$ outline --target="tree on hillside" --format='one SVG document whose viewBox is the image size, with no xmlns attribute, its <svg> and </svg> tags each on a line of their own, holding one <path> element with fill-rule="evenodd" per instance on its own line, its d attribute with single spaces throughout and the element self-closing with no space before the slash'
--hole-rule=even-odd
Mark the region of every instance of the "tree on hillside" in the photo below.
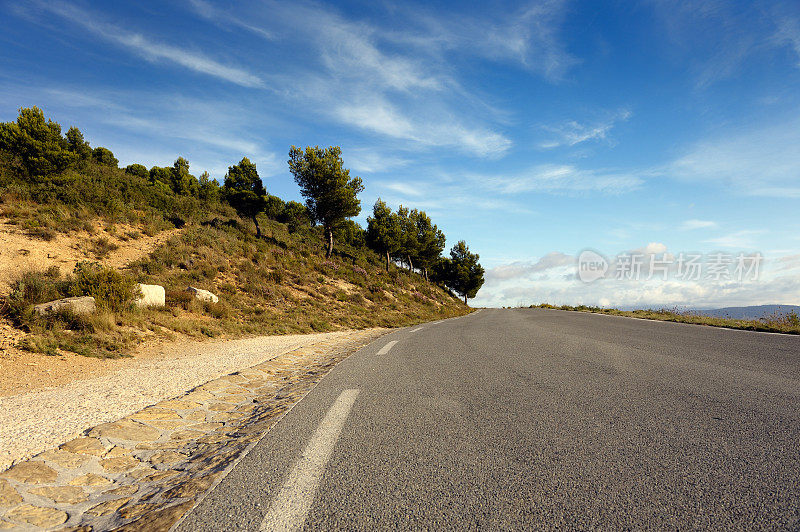
<svg viewBox="0 0 800 532">
<path fill-rule="evenodd" d="M 417 211 L 408 208 L 401 205 L 398 210 L 396 215 L 400 232 L 400 244 L 395 256 L 402 262 L 406 263 L 411 272 L 414 268 L 413 258 L 417 255 L 419 246 L 416 222 Z"/>
<path fill-rule="evenodd" d="M 327 241 L 326 258 L 331 256 L 334 244 L 334 229 L 346 219 L 360 214 L 360 201 L 357 196 L 363 189 L 362 180 L 357 177 L 351 178 L 348 169 L 343 168 L 340 147 L 336 146 L 325 148 L 307 146 L 305 150 L 292 145 L 289 154 L 289 167 L 305 198 L 308 209 L 314 221 L 322 224 Z"/>
<path fill-rule="evenodd" d="M 47 176 L 61 172 L 76 163 L 78 159 L 78 155 L 69 150 L 69 141 L 61 135 L 61 126 L 51 120 L 46 120 L 42 110 L 37 107 L 21 108 L 16 122 L 0 123 L 0 149 L 10 153 L 18 162 L 27 176 Z"/>
<path fill-rule="evenodd" d="M 111 167 L 117 168 L 118 164 L 118 160 L 110 150 L 104 147 L 97 147 L 92 150 L 92 160 L 98 164 Z"/>
<path fill-rule="evenodd" d="M 443 263 L 446 270 L 444 273 L 446 279 L 445 284 L 464 298 L 465 305 L 468 298 L 474 298 L 484 282 L 484 268 L 478 263 L 479 255 L 470 252 L 466 242 L 461 240 L 451 249 L 449 261 Z"/>
<path fill-rule="evenodd" d="M 170 183 L 173 190 L 176 194 L 196 196 L 198 195 L 199 184 L 196 178 L 189 173 L 189 161 L 182 157 L 178 157 L 170 170 Z"/>
<path fill-rule="evenodd" d="M 171 167 L 161 167 L 153 166 L 149 171 L 149 179 L 151 183 L 167 190 L 172 190 Z"/>
<path fill-rule="evenodd" d="M 367 218 L 368 225 L 366 239 L 369 246 L 376 251 L 384 255 L 386 259 L 386 271 L 389 272 L 390 261 L 390 257 L 396 255 L 400 249 L 402 236 L 400 222 L 396 214 L 379 198 L 373 206 L 373 216 Z"/>
<path fill-rule="evenodd" d="M 77 127 L 73 126 L 66 132 L 66 137 L 68 144 L 68 150 L 77 155 L 77 162 L 84 165 L 92 158 L 92 150 L 88 142 L 86 142 L 82 133 Z"/>
<path fill-rule="evenodd" d="M 209 202 L 215 202 L 219 200 L 220 194 L 220 187 L 219 183 L 216 179 L 212 179 L 207 171 L 204 171 L 199 178 L 199 190 L 198 192 L 200 199 Z"/>
<path fill-rule="evenodd" d="M 302 227 L 307 227 L 311 225 L 312 217 L 306 205 L 296 201 L 289 201 L 284 204 L 284 207 L 278 219 L 279 222 L 287 224 L 287 228 L 291 234 L 297 231 Z"/>
<path fill-rule="evenodd" d="M 416 226 L 416 248 L 415 259 L 417 266 L 421 269 L 426 280 L 429 279 L 429 270 L 436 262 L 439 258 L 445 246 L 446 241 L 445 236 L 431 220 L 424 211 L 412 211 L 412 217 Z"/>
<path fill-rule="evenodd" d="M 261 238 L 261 230 L 256 216 L 265 210 L 267 203 L 267 193 L 262 181 L 257 172 L 256 165 L 245 156 L 239 164 L 230 167 L 225 177 L 223 188 L 223 194 L 225 198 L 238 213 L 241 217 L 253 219 L 256 229 L 256 237 Z"/>
<path fill-rule="evenodd" d="M 147 179 L 149 175 L 147 168 L 141 164 L 135 163 L 127 166 L 125 169 L 125 173 Z"/>
<path fill-rule="evenodd" d="M 337 227 L 334 235 L 337 241 L 346 245 L 355 250 L 365 247 L 366 236 L 366 232 L 356 221 L 350 220 L 346 220 Z"/>
<path fill-rule="evenodd" d="M 286 207 L 286 204 L 280 197 L 268 194 L 266 202 L 265 213 L 267 217 L 274 220 L 278 220 L 283 214 Z"/>
</svg>

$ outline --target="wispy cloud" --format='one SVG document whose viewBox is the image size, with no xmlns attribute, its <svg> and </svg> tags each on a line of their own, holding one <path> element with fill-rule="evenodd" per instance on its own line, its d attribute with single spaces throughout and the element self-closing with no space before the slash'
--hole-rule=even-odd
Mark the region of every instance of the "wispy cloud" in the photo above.
<svg viewBox="0 0 800 532">
<path fill-rule="evenodd" d="M 464 14 L 432 15 L 417 7 L 403 9 L 400 5 L 394 8 L 420 28 L 401 31 L 389 30 L 384 33 L 386 39 L 416 47 L 425 53 L 445 56 L 452 52 L 497 61 L 510 62 L 541 75 L 552 82 L 560 81 L 580 60 L 568 52 L 560 33 L 560 28 L 567 14 L 567 0 L 534 0 L 509 10 L 499 9 L 489 16 L 475 17 Z"/>
<path fill-rule="evenodd" d="M 36 1 L 34 5 L 76 24 L 105 40 L 122 46 L 151 62 L 162 62 L 173 63 L 193 71 L 204 74 L 246 87 L 257 88 L 264 87 L 263 81 L 257 76 L 243 69 L 227 65 L 211 58 L 202 53 L 155 41 L 139 33 L 131 32 L 117 25 L 102 20 L 89 11 L 61 2 L 46 2 Z"/>
<path fill-rule="evenodd" d="M 800 67 L 800 20 L 793 17 L 782 17 L 777 21 L 778 28 L 774 36 L 774 40 L 777 45 L 789 45 L 797 56 L 797 66 Z"/>
<path fill-rule="evenodd" d="M 396 192 L 408 197 L 418 197 L 424 194 L 422 190 L 416 185 L 407 183 L 397 182 L 390 182 L 383 185 L 384 189 Z"/>
<path fill-rule="evenodd" d="M 508 264 L 504 264 L 487 270 L 486 275 L 489 282 L 524 278 L 536 273 L 565 266 L 570 266 L 574 267 L 576 263 L 576 258 L 561 252 L 554 251 L 549 253 L 535 261 L 516 261 Z"/>
<path fill-rule="evenodd" d="M 703 242 L 727 249 L 735 249 L 739 250 L 748 249 L 753 249 L 755 245 L 754 238 L 756 236 L 765 233 L 761 230 L 741 230 L 729 234 L 705 240 Z"/>
<path fill-rule="evenodd" d="M 161 165 L 173 161 L 179 154 L 188 157 L 192 163 L 200 163 L 205 169 L 219 174 L 224 172 L 227 166 L 245 156 L 258 163 L 259 172 L 263 178 L 285 170 L 283 161 L 274 152 L 264 148 L 260 139 L 252 136 L 253 124 L 261 120 L 239 104 L 215 100 L 206 100 L 153 92 L 84 90 L 73 88 L 46 89 L 26 88 L 26 94 L 35 95 L 52 106 L 74 111 L 81 110 L 92 113 L 98 123 L 103 124 L 116 131 L 126 130 L 138 137 L 157 141 L 160 146 L 148 155 L 141 149 L 122 146 L 113 150 L 124 160 L 125 149 L 129 151 L 130 162 Z M 191 147 L 191 152 L 164 153 L 163 144 L 177 144 L 184 148 Z M 130 107 L 130 102 L 135 102 L 135 107 Z"/>
<path fill-rule="evenodd" d="M 649 5 L 653 6 L 658 18 L 663 24 L 674 54 L 680 56 L 680 61 L 687 65 L 694 77 L 697 88 L 706 89 L 718 82 L 741 75 L 750 62 L 763 53 L 788 46 L 797 53 L 800 68 L 800 23 L 792 1 L 783 5 L 779 2 L 730 2 L 723 0 L 706 0 L 702 2 L 685 2 L 678 0 L 649 0 Z"/>
<path fill-rule="evenodd" d="M 385 172 L 406 166 L 410 161 L 406 158 L 395 155 L 385 153 L 377 148 L 349 148 L 343 147 L 345 155 L 345 162 L 348 167 L 357 172 L 376 173 Z"/>
<path fill-rule="evenodd" d="M 629 173 L 621 173 L 592 169 L 583 169 L 570 165 L 545 164 L 533 167 L 527 171 L 516 175 L 494 176 L 471 176 L 473 181 L 502 194 L 518 194 L 528 192 L 575 193 L 592 191 L 613 194 L 628 192 L 639 188 L 643 182 L 642 177 Z"/>
<path fill-rule="evenodd" d="M 539 147 L 543 149 L 550 149 L 565 146 L 573 146 L 590 141 L 605 141 L 612 143 L 608 135 L 617 123 L 627 121 L 631 116 L 630 110 L 623 110 L 615 113 L 608 117 L 604 120 L 592 123 L 582 123 L 572 120 L 553 126 L 543 126 L 543 129 L 554 135 L 554 138 L 540 143 Z"/>
<path fill-rule="evenodd" d="M 451 147 L 470 155 L 483 158 L 501 158 L 512 148 L 513 142 L 496 124 L 508 119 L 503 113 L 481 98 L 478 92 L 463 87 L 447 56 L 453 53 L 461 58 L 478 56 L 495 61 L 505 60 L 510 52 L 496 53 L 487 51 L 508 46 L 509 26 L 516 25 L 518 53 L 524 54 L 539 35 L 554 49 L 556 27 L 563 2 L 534 3 L 516 19 L 510 16 L 502 21 L 477 20 L 453 22 L 453 17 L 421 15 L 402 6 L 393 7 L 391 28 L 380 21 L 347 18 L 335 8 L 301 0 L 291 3 L 270 1 L 259 5 L 259 9 L 245 5 L 223 15 L 262 30 L 277 42 L 292 45 L 309 60 L 290 64 L 279 74 L 265 74 L 264 80 L 277 95 L 322 112 L 324 117 L 341 124 L 401 141 L 406 149 L 423 150 L 438 147 Z M 195 12 L 210 20 L 216 18 L 216 10 L 203 0 L 193 0 L 191 4 Z M 565 61 L 554 60 L 544 71 L 555 73 Z M 433 45 L 423 47 L 422 40 Z M 486 42 L 495 39 L 491 47 Z"/>
<path fill-rule="evenodd" d="M 240 18 L 233 15 L 230 10 L 219 9 L 211 3 L 204 0 L 188 0 L 190 6 L 194 9 L 197 14 L 223 28 L 235 28 L 244 29 L 265 39 L 272 40 L 275 38 L 273 34 L 255 25 L 251 24 Z"/>
<path fill-rule="evenodd" d="M 713 221 L 707 220 L 692 219 L 684 221 L 681 225 L 681 229 L 686 230 L 691 230 L 713 228 L 717 227 L 717 223 Z"/>
<path fill-rule="evenodd" d="M 695 182 L 718 182 L 733 186 L 737 192 L 750 196 L 800 197 L 800 141 L 800 118 L 793 118 L 788 121 L 754 129 L 750 128 L 724 136 L 701 141 L 690 147 L 683 155 L 663 169 L 665 175 Z"/>
</svg>

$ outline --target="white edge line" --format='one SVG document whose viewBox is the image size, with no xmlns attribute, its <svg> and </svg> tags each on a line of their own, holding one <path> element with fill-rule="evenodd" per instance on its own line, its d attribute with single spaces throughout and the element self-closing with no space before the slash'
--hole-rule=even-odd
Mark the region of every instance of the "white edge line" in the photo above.
<svg viewBox="0 0 800 532">
<path fill-rule="evenodd" d="M 293 404 L 284 412 L 277 417 L 274 423 L 255 440 L 248 445 L 236 459 L 223 470 L 221 474 L 212 484 L 196 501 L 194 505 L 182 515 L 180 519 L 173 524 L 168 530 L 168 532 L 174 532 L 182 522 L 188 518 L 193 512 L 205 499 L 211 493 L 216 489 L 233 470 L 252 450 L 262 440 L 268 435 L 275 426 L 279 423 L 309 394 L 340 364 L 338 362 L 317 382 Z M 367 344 L 346 357 L 341 362 L 349 358 L 368 346 Z M 372 341 L 376 342 L 379 338 Z"/>
<path fill-rule="evenodd" d="M 389 342 L 380 349 L 376 354 L 377 355 L 383 355 L 387 353 L 391 350 L 393 346 L 397 344 L 398 343 L 397 339 Z"/>
<path fill-rule="evenodd" d="M 274 498 L 258 529 L 263 532 L 272 531 L 293 531 L 301 529 L 305 523 L 314 501 L 327 465 L 332 455 L 348 417 L 361 390 L 355 389 L 346 389 L 341 393 L 330 407 L 307 443 L 301 455 L 294 463 L 283 485 Z"/>
<path fill-rule="evenodd" d="M 193 506 L 177 521 L 169 528 L 168 532 L 174 532 L 180 524 L 188 518 L 192 513 L 207 497 L 253 449 L 260 441 L 268 435 L 270 431 L 321 383 L 328 374 L 340 365 L 338 364 L 327 373 L 304 394 L 293 405 L 277 418 L 273 424 L 256 440 L 247 446 L 242 452 L 228 467 L 223 470 L 219 478 L 198 498 Z M 441 324 L 447 321 L 461 319 L 476 314 L 483 308 L 465 315 L 452 317 L 427 323 Z M 368 346 L 369 344 L 359 349 L 347 358 L 355 354 Z M 388 336 L 397 333 L 397 329 L 385 335 Z"/>
</svg>

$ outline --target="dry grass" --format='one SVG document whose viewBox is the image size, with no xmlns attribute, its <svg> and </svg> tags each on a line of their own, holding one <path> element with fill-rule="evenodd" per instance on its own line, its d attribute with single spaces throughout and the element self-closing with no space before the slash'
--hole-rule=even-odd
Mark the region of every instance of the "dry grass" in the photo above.
<svg viewBox="0 0 800 532">
<path fill-rule="evenodd" d="M 791 334 L 800 334 L 800 318 L 796 313 L 780 314 L 757 320 L 747 320 L 713 317 L 691 312 L 682 312 L 676 309 L 657 309 L 625 311 L 616 309 L 586 306 L 585 305 L 575 306 L 563 305 L 559 306 L 546 304 L 531 305 L 531 308 L 545 308 L 571 311 L 596 313 L 662 321 L 666 321 L 745 330 Z"/>
</svg>

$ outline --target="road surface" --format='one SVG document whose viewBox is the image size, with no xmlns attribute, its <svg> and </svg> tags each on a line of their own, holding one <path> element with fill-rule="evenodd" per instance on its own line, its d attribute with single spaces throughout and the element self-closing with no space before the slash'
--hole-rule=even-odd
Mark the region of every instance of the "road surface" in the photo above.
<svg viewBox="0 0 800 532">
<path fill-rule="evenodd" d="M 220 530 L 428 528 L 464 529 L 571 528 L 740 528 L 800 529 L 800 341 L 799 337 L 540 309 L 483 310 L 466 317 L 404 329 L 381 338 L 341 363 L 261 440 L 179 526 L 180 531 Z"/>
</svg>

